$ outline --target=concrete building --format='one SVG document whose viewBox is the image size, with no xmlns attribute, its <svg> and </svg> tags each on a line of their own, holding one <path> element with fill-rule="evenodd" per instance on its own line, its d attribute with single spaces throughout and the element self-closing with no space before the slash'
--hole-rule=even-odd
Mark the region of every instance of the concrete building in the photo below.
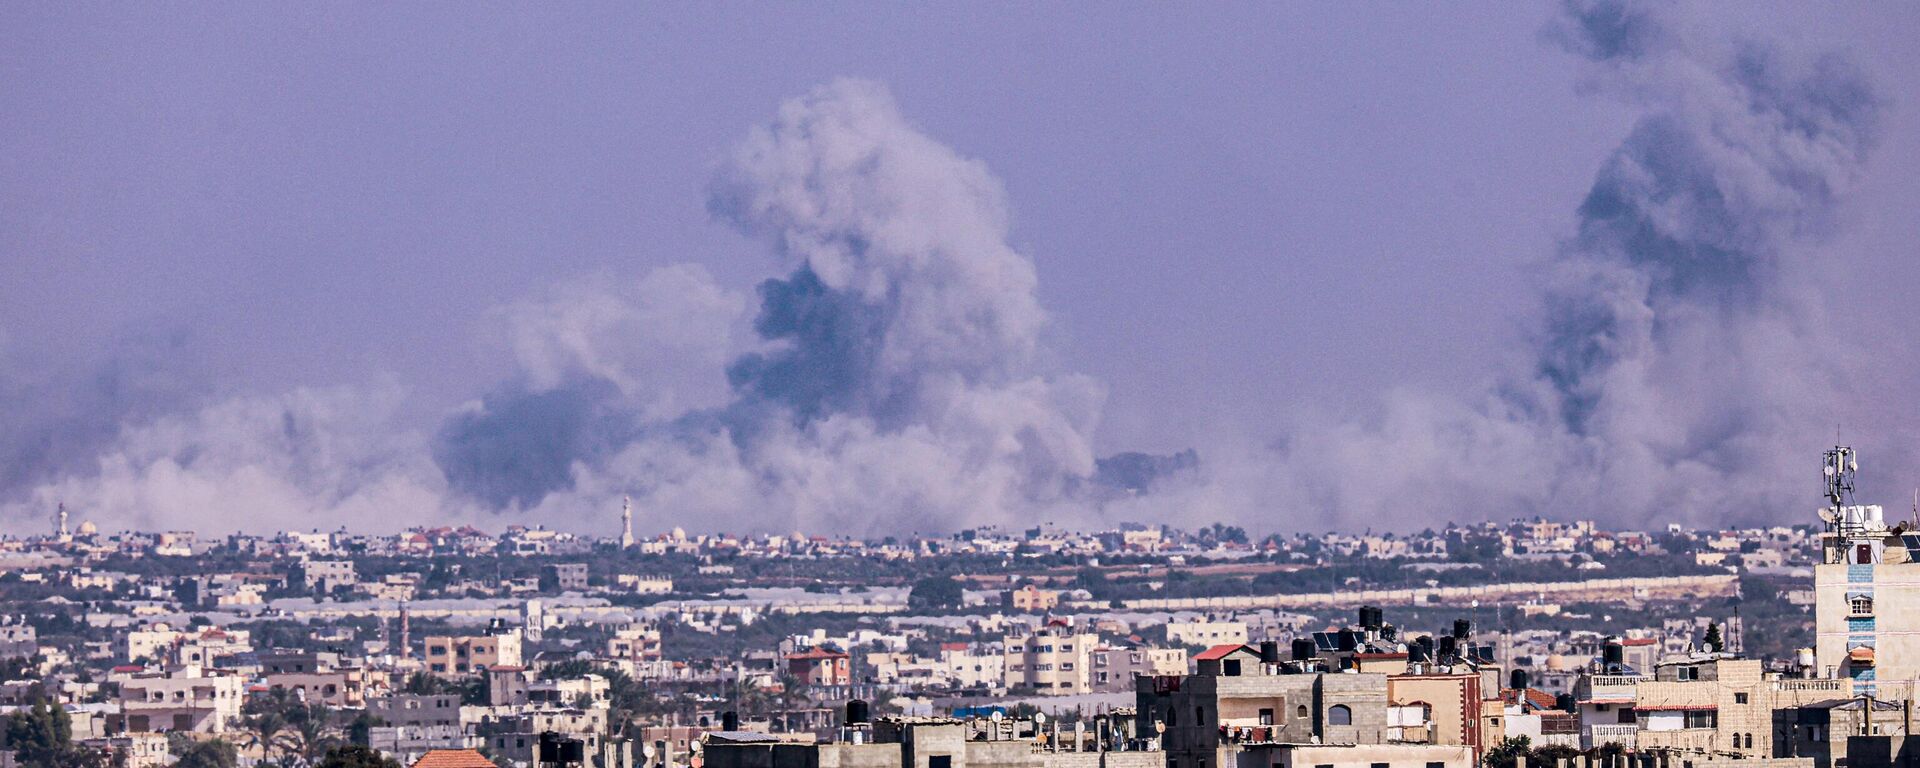
<svg viewBox="0 0 1920 768">
<path fill-rule="evenodd" d="M 788 674 L 805 686 L 846 686 L 852 684 L 850 655 L 831 648 L 817 646 L 785 656 Z"/>
<path fill-rule="evenodd" d="M 552 592 L 583 592 L 589 590 L 590 576 L 590 567 L 584 563 L 559 563 L 542 566 L 541 590 Z"/>
<path fill-rule="evenodd" d="M 1013 611 L 1029 613 L 1043 613 L 1056 609 L 1060 601 L 1060 593 L 1055 590 L 1041 589 L 1031 583 L 1005 592 L 1004 606 Z"/>
<path fill-rule="evenodd" d="M 832 766 L 857 766 L 861 768 L 1166 768 L 1165 755 L 1151 749 L 1135 734 L 1127 717 L 1109 717 L 1071 727 L 1047 726 L 1028 720 L 958 720 L 939 718 L 890 718 L 867 724 L 850 724 L 842 730 L 843 738 L 830 743 L 807 743 L 754 732 L 708 732 L 704 738 L 702 755 L 706 768 L 826 768 Z"/>
<path fill-rule="evenodd" d="M 300 565 L 302 583 L 309 592 L 322 595 L 330 594 L 337 588 L 353 586 L 357 581 L 354 562 L 350 560 L 308 560 Z"/>
<path fill-rule="evenodd" d="M 424 660 L 428 671 L 437 675 L 462 675 L 480 672 L 495 666 L 519 666 L 523 664 L 521 635 L 519 629 L 511 628 L 482 635 L 466 636 L 434 636 L 426 639 Z"/>
<path fill-rule="evenodd" d="M 936 674 L 944 677 L 949 688 L 967 690 L 987 688 L 998 689 L 1004 687 L 1006 655 L 990 648 L 978 649 L 967 643 L 946 643 L 941 646 L 936 666 Z"/>
<path fill-rule="evenodd" d="M 1361 673 L 1297 672 L 1249 646 L 1216 646 L 1195 657 L 1196 673 L 1183 677 L 1138 678 L 1136 696 L 1140 732 L 1160 732 L 1168 768 L 1205 768 L 1239 765 L 1241 753 L 1284 744 L 1381 744 L 1387 741 L 1388 684 L 1386 675 Z"/>
<path fill-rule="evenodd" d="M 1920 677 L 1920 610 L 1904 610 L 1920 605 L 1920 531 L 1910 531 L 1908 525 L 1888 526 L 1879 505 L 1853 505 L 1852 492 L 1858 457 L 1851 448 L 1837 447 L 1825 453 L 1828 506 L 1818 512 L 1825 527 L 1820 539 L 1822 560 L 1815 566 L 1816 662 L 1821 677 L 1840 677 L 1850 682 L 1850 695 L 1903 700 L 1913 700 Z"/>
<path fill-rule="evenodd" d="M 640 663 L 659 661 L 661 657 L 662 645 L 662 636 L 658 626 L 641 621 L 619 625 L 607 643 L 607 654 L 609 658 L 625 660 Z"/>
<path fill-rule="evenodd" d="M 1249 640 L 1248 626 L 1243 622 L 1202 618 L 1188 621 L 1171 621 L 1166 624 L 1167 641 L 1169 645 L 1208 648 L 1224 645 L 1245 645 Z"/>
<path fill-rule="evenodd" d="M 246 681 L 236 676 L 202 676 L 197 670 L 189 669 L 176 674 L 131 676 L 119 682 L 124 731 L 130 732 L 182 732 L 219 733 L 237 725 L 241 717 Z"/>
<path fill-rule="evenodd" d="M 1054 618 L 1037 630 L 1022 636 L 1007 636 L 1004 642 L 1004 684 L 1007 689 L 1030 689 L 1043 694 L 1065 694 L 1092 692 L 1092 654 L 1099 638 L 1096 634 L 1078 631 L 1069 621 Z"/>
<path fill-rule="evenodd" d="M 1434 672 L 1391 675 L 1387 678 L 1389 739 L 1401 742 L 1467 747 L 1476 759 L 1490 743 L 1499 741 L 1503 733 L 1483 734 L 1483 708 L 1488 705 L 1483 694 L 1481 675 L 1475 672 Z"/>
<path fill-rule="evenodd" d="M 1129 692 L 1135 690 L 1135 677 L 1140 676 L 1183 676 L 1188 670 L 1187 651 L 1183 648 L 1159 648 L 1141 645 L 1096 648 L 1092 654 L 1093 688 L 1096 692 Z"/>
</svg>

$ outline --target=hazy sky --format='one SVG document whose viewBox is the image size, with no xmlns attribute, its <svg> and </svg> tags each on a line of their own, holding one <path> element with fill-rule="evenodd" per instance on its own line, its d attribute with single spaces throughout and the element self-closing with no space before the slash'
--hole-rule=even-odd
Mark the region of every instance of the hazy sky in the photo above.
<svg viewBox="0 0 1920 768">
<path fill-rule="evenodd" d="M 519 375 L 501 310 L 558 285 L 630 284 L 668 265 L 695 262 L 740 295 L 794 267 L 712 207 L 713 180 L 751 128 L 773 121 L 783 101 L 849 75 L 884 85 L 911 127 L 983 165 L 1004 184 L 1012 247 L 1031 261 L 1048 324 L 1034 370 L 1083 373 L 1106 388 L 1092 442 L 1097 454 L 1203 446 L 1222 432 L 1276 439 L 1300 414 L 1364 414 L 1396 387 L 1474 398 L 1504 372 L 1529 366 L 1523 347 L 1538 325 L 1540 268 L 1577 229 L 1576 209 L 1644 110 L 1583 77 L 1582 62 L 1543 36 L 1556 7 L 1536 4 L 809 4 L 585 5 L 253 3 L 224 5 L 13 4 L 0 11 L 0 361 L 2 408 L 29 415 L 67 381 L 97 379 L 131 349 L 161 348 L 154 405 L 123 406 L 137 420 L 222 399 L 318 386 L 393 387 L 401 393 L 395 422 L 430 433 L 451 412 Z M 1755 38 L 1851 56 L 1885 99 L 1877 146 L 1816 249 L 1814 287 L 1829 323 L 1866 351 L 1860 407 L 1814 404 L 1864 451 L 1870 487 L 1899 509 L 1920 468 L 1912 456 L 1920 275 L 1920 5 L 1732 3 L 1681 7 L 1683 23 L 1723 39 Z M 1807 507 L 1815 503 L 1817 455 L 1791 456 L 1807 469 Z"/>
</svg>

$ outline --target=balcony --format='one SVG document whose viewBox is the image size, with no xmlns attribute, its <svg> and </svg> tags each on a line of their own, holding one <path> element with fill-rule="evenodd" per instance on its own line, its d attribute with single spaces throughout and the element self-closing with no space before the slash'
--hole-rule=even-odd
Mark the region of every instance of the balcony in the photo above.
<svg viewBox="0 0 1920 768">
<path fill-rule="evenodd" d="M 1585 748 L 1597 747 L 1609 743 L 1617 743 L 1628 749 L 1636 748 L 1638 733 L 1638 725 L 1631 723 L 1623 724 L 1608 724 L 1587 726 Z"/>
</svg>

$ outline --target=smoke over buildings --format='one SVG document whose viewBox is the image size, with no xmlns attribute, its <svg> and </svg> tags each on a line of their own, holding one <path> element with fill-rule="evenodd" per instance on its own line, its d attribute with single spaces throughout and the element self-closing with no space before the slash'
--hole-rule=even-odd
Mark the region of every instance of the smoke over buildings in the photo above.
<svg viewBox="0 0 1920 768">
<path fill-rule="evenodd" d="M 1637 121 L 1598 170 L 1559 248 L 1515 288 L 1534 309 L 1532 343 L 1476 398 L 1394 390 L 1359 417 L 1320 416 L 1282 427 L 1279 437 L 1224 438 L 1166 458 L 1129 454 L 1101 463 L 1093 445 L 1105 393 L 1099 381 L 1051 366 L 1033 261 L 1009 244 L 1009 197 L 989 169 L 918 130 L 879 83 L 840 79 L 789 101 L 726 155 L 709 190 L 709 212 L 760 244 L 772 276 L 751 289 L 725 286 L 696 264 L 662 268 L 629 285 L 607 277 L 563 282 L 498 310 L 499 350 L 516 362 L 517 374 L 430 425 L 401 417 L 404 386 L 384 383 L 212 400 L 131 396 L 137 407 L 55 409 L 56 418 L 7 429 L 0 498 L 10 519 L 37 518 L 59 500 L 112 526 L 260 528 L 498 519 L 562 522 L 611 511 L 630 493 L 645 519 L 702 529 L 884 532 L 1053 521 L 1231 521 L 1257 530 L 1529 515 L 1595 516 L 1617 522 L 1777 519 L 1804 506 L 1802 464 L 1831 434 L 1827 404 L 1844 390 L 1852 355 L 1827 325 L 1818 292 L 1795 278 L 1820 270 L 1810 255 L 1872 150 L 1881 98 L 1845 59 L 1701 37 L 1637 3 L 1573 3 L 1545 36 L 1586 63 L 1586 88 L 1637 110 Z M 5 391 L 10 412 L 32 407 L 24 384 Z M 67 411 L 109 416 L 77 428 Z"/>
</svg>

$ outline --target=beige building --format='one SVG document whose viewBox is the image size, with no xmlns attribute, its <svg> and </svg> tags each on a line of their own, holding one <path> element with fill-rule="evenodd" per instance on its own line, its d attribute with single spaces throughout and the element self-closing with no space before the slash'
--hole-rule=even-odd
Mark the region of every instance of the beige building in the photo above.
<svg viewBox="0 0 1920 768">
<path fill-rule="evenodd" d="M 518 628 L 496 633 L 471 636 L 436 636 L 427 638 L 425 660 L 428 671 L 437 675 L 460 675 L 476 673 L 495 666 L 522 666 L 522 638 Z"/>
<path fill-rule="evenodd" d="M 1757 758 L 1785 756 L 1796 729 L 1781 714 L 1846 697 L 1846 681 L 1831 679 L 1798 679 L 1764 674 L 1761 661 L 1701 654 L 1658 663 L 1652 676 L 1585 676 L 1575 685 L 1575 695 L 1580 701 L 1584 747 L 1615 743 L 1634 749 L 1657 749 L 1696 755 L 1713 754 Z"/>
<path fill-rule="evenodd" d="M 219 733 L 236 726 L 241 718 L 246 681 L 236 676 L 204 676 L 190 669 L 180 674 L 133 676 L 120 681 L 120 698 L 125 730 L 129 732 L 161 732 L 165 731 Z"/>
<path fill-rule="evenodd" d="M 1136 695 L 1137 729 L 1144 733 L 1160 732 L 1168 768 L 1212 768 L 1241 765 L 1243 754 L 1281 744 L 1384 744 L 1387 740 L 1387 675 L 1354 673 L 1286 673 L 1281 665 L 1263 662 L 1259 653 L 1248 646 L 1219 646 L 1195 657 L 1196 673 L 1182 678 L 1138 677 Z"/>
<path fill-rule="evenodd" d="M 862 768 L 1165 768 L 1167 764 L 1161 752 L 1135 748 L 1123 751 L 1120 746 L 1135 739 L 1129 718 L 1115 716 L 1063 727 L 1051 721 L 1044 726 L 1029 720 L 954 720 L 937 718 L 887 719 L 847 728 L 842 739 L 832 743 L 817 743 L 761 733 L 707 733 L 704 739 L 702 755 L 706 768 L 784 768 L 788 766 L 858 766 Z"/>
<path fill-rule="evenodd" d="M 1831 518 L 1822 537 L 1823 561 L 1815 567 L 1816 665 L 1820 676 L 1847 679 L 1851 695 L 1903 700 L 1913 698 L 1920 675 L 1920 611 L 1899 609 L 1920 606 L 1920 533 L 1897 532 L 1886 525 L 1879 506 L 1842 506 L 1823 510 L 1823 518 Z"/>
<path fill-rule="evenodd" d="M 1096 634 L 1079 631 L 1065 620 L 1055 619 L 1031 634 L 1006 637 L 1004 644 L 1004 684 L 1007 689 L 1028 688 L 1044 694 L 1076 694 L 1092 692 L 1092 655 L 1099 638 Z"/>
<path fill-rule="evenodd" d="M 1171 621 L 1166 624 L 1167 641 L 1170 645 L 1206 648 L 1222 645 L 1245 645 L 1249 639 L 1248 626 L 1243 622 L 1203 618 L 1189 621 Z"/>
<path fill-rule="evenodd" d="M 1005 606 L 1011 610 L 1029 613 L 1041 613 L 1053 610 L 1059 606 L 1060 594 L 1057 590 L 1041 589 L 1031 583 L 1007 591 L 1005 598 Z"/>
<path fill-rule="evenodd" d="M 1501 740 L 1502 732 L 1483 733 L 1488 724 L 1483 716 L 1487 703 L 1483 695 L 1481 674 L 1475 672 L 1458 673 L 1402 674 L 1390 675 L 1387 679 L 1389 740 L 1402 742 L 1457 746 L 1466 746 L 1476 758 L 1489 744 Z"/>
</svg>

